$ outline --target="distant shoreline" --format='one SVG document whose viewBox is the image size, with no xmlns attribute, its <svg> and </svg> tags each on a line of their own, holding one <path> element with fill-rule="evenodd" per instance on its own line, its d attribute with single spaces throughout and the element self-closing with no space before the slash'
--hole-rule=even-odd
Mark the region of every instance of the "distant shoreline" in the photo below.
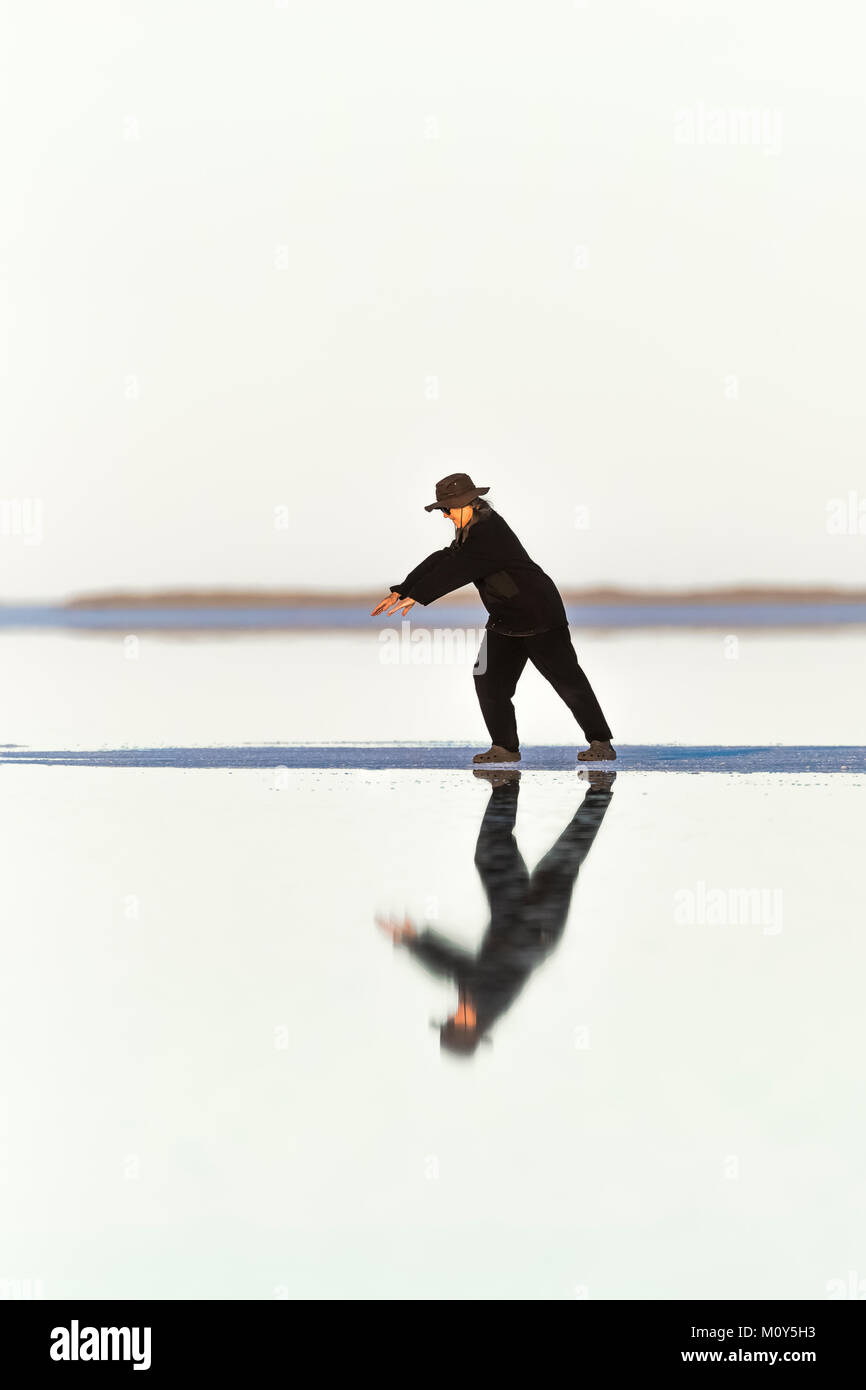
<svg viewBox="0 0 866 1390">
<path fill-rule="evenodd" d="M 79 595 L 52 606 L 71 609 L 206 608 L 306 609 L 356 605 L 369 610 L 383 599 L 383 590 L 345 591 L 167 589 L 150 591 L 115 591 Z M 823 586 L 765 586 L 751 585 L 686 590 L 634 589 L 607 587 L 561 589 L 565 604 L 675 606 L 734 604 L 741 605 L 866 603 L 866 589 L 841 589 Z M 478 604 L 475 588 L 464 588 L 446 597 L 448 605 Z"/>
<path fill-rule="evenodd" d="M 380 632 L 383 628 L 459 630 L 482 626 L 487 616 L 474 590 L 462 591 L 429 605 L 415 605 L 405 619 L 398 612 L 375 620 L 370 614 L 382 597 L 381 593 L 325 594 L 160 591 L 152 593 L 83 595 L 61 604 L 0 605 L 0 629 L 69 630 L 136 633 L 146 631 L 180 634 L 329 631 Z M 581 630 L 722 628 L 731 634 L 741 628 L 793 629 L 866 628 L 866 596 L 830 590 L 741 589 L 665 594 L 661 599 L 648 591 L 631 594 L 614 590 L 564 591 L 568 624 Z"/>
</svg>

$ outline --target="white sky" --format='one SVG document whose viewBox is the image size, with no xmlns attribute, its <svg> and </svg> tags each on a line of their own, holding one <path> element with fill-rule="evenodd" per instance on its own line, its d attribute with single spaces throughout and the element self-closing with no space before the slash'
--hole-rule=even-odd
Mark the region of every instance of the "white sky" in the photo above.
<svg viewBox="0 0 866 1390">
<path fill-rule="evenodd" d="M 370 0 L 65 3 L 18 5 L 5 46 L 6 252 L 11 307 L 0 501 L 0 600 L 153 585 L 384 586 L 449 537 L 441 518 L 422 512 L 438 476 L 469 470 L 560 584 L 687 585 L 749 581 L 864 583 L 866 551 L 866 463 L 863 384 L 866 115 L 862 62 L 866 24 L 855 2 L 795 7 L 781 0 L 614 3 Z M 855 524 L 840 534 L 827 531 L 831 500 L 844 499 Z M 758 112 L 755 138 L 743 144 L 736 111 Z M 291 506 L 290 530 L 275 529 L 275 507 Z"/>
</svg>

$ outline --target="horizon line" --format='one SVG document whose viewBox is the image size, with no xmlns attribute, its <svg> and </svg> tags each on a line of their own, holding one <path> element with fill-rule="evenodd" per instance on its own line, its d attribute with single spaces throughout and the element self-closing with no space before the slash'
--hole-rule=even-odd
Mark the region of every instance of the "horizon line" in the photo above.
<svg viewBox="0 0 866 1390">
<path fill-rule="evenodd" d="M 77 593 L 64 598 L 20 599 L 0 601 L 0 610 L 36 611 L 150 607 L 183 608 L 236 607 L 309 608 L 372 603 L 382 600 L 382 588 L 291 588 L 201 585 L 177 586 L 154 588 L 117 588 Z M 817 603 L 866 603 L 866 589 L 821 583 L 799 584 L 742 582 L 738 583 L 674 588 L 604 584 L 559 587 L 564 602 L 598 605 L 688 605 L 720 603 L 755 604 Z M 475 586 L 467 585 L 446 596 L 448 604 L 461 605 L 478 601 Z"/>
</svg>

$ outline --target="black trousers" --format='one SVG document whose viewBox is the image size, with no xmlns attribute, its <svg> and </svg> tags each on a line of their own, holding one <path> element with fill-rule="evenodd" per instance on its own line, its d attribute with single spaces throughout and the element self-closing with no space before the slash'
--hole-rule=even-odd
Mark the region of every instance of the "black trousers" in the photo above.
<svg viewBox="0 0 866 1390">
<path fill-rule="evenodd" d="M 612 734 L 588 679 L 578 662 L 568 626 L 564 625 L 530 637 L 511 637 L 486 630 L 473 673 L 480 707 L 492 743 L 513 751 L 519 751 L 515 713 L 512 700 L 518 680 L 528 659 L 552 686 L 572 712 L 587 741 L 612 739 Z"/>
</svg>

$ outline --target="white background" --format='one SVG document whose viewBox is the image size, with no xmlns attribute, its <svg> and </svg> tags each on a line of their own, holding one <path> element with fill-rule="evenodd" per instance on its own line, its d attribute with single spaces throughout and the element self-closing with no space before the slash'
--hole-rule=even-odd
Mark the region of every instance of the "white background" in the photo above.
<svg viewBox="0 0 866 1390">
<path fill-rule="evenodd" d="M 316 3 L 48 2 L 15 7 L 5 47 L 5 253 L 10 309 L 1 500 L 37 499 L 43 506 L 43 543 L 0 535 L 2 598 L 50 597 L 109 586 L 192 585 L 380 586 L 446 540 L 441 520 L 421 511 L 440 475 L 467 467 L 560 584 L 862 581 L 865 535 L 828 535 L 826 506 L 834 499 L 865 500 L 863 361 L 866 119 L 860 7 L 831 0 L 818 12 L 775 0 L 493 3 L 322 0 Z M 731 135 L 738 110 L 758 113 L 754 143 Z M 274 530 L 274 509 L 290 506 L 290 530 Z"/>
</svg>

